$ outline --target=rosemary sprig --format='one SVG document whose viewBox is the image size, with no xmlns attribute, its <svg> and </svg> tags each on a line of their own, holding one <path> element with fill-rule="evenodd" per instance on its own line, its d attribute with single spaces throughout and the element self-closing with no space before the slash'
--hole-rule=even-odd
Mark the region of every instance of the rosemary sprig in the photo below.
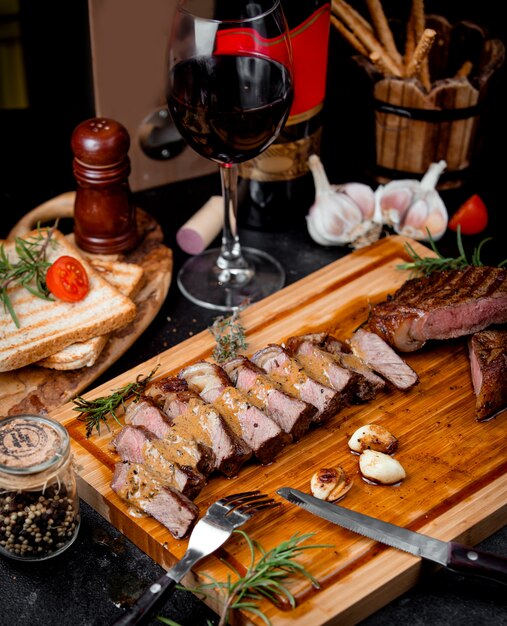
<svg viewBox="0 0 507 626">
<path fill-rule="evenodd" d="M 240 312 L 245 307 L 238 307 L 229 317 L 220 316 L 215 319 L 209 330 L 215 339 L 216 343 L 212 356 L 218 363 L 222 363 L 238 355 L 241 351 L 246 349 L 247 345 L 245 330 L 240 320 Z"/>
<path fill-rule="evenodd" d="M 95 429 L 100 436 L 100 423 L 104 423 L 109 431 L 108 416 L 111 415 L 120 426 L 122 425 L 115 414 L 116 409 L 121 405 L 125 410 L 125 401 L 133 397 L 135 402 L 139 401 L 146 387 L 153 377 L 158 367 L 157 365 L 145 378 L 140 373 L 134 382 L 131 382 L 120 388 L 115 390 L 108 396 L 104 396 L 91 400 L 87 400 L 80 396 L 76 396 L 73 401 L 77 406 L 72 409 L 82 414 L 77 419 L 86 424 L 86 437 L 89 438 Z"/>
<path fill-rule="evenodd" d="M 478 246 L 474 249 L 470 260 L 467 258 L 462 241 L 460 228 L 458 225 L 457 234 L 457 244 L 459 256 L 455 257 L 446 257 L 439 252 L 433 239 L 428 231 L 429 242 L 432 250 L 438 256 L 434 257 L 423 257 L 415 251 L 411 245 L 406 242 L 405 247 L 412 261 L 407 263 L 399 264 L 397 269 L 409 270 L 415 274 L 421 274 L 427 276 L 436 271 L 464 269 L 463 268 L 471 266 L 482 266 L 481 254 L 483 246 L 493 238 L 489 237 L 481 241 Z M 507 258 L 497 266 L 502 268 L 507 262 Z"/>
<path fill-rule="evenodd" d="M 12 262 L 7 255 L 4 245 L 0 243 L 0 301 L 3 305 L 5 311 L 9 313 L 17 328 L 21 327 L 8 292 L 8 287 L 12 284 L 20 285 L 36 297 L 47 300 L 52 300 L 50 293 L 46 285 L 46 276 L 47 270 L 51 264 L 46 259 L 46 253 L 48 246 L 53 244 L 52 236 L 57 226 L 58 220 L 52 227 L 46 230 L 46 235 L 44 236 L 39 226 L 37 227 L 38 235 L 28 239 L 15 238 L 15 251 L 18 258 L 17 262 Z"/>
<path fill-rule="evenodd" d="M 266 552 L 259 543 L 253 540 L 242 530 L 233 531 L 242 535 L 246 541 L 250 554 L 250 562 L 246 572 L 242 577 L 229 562 L 224 561 L 225 565 L 235 574 L 235 581 L 229 574 L 225 582 L 217 581 L 213 577 L 205 575 L 211 582 L 200 585 L 191 591 L 204 597 L 211 595 L 211 590 L 218 591 L 222 599 L 222 608 L 218 626 L 223 626 L 228 623 L 233 610 L 242 610 L 252 613 L 261 619 L 268 626 L 272 625 L 269 619 L 259 608 L 258 603 L 262 598 L 266 598 L 273 602 L 279 604 L 281 599 L 285 599 L 292 609 L 296 607 L 296 599 L 285 584 L 291 577 L 302 576 L 310 580 L 315 589 L 320 587 L 318 581 L 296 559 L 303 551 L 334 547 L 327 544 L 314 544 L 300 545 L 312 537 L 315 533 L 297 534 Z M 261 556 L 256 560 L 257 552 Z"/>
</svg>

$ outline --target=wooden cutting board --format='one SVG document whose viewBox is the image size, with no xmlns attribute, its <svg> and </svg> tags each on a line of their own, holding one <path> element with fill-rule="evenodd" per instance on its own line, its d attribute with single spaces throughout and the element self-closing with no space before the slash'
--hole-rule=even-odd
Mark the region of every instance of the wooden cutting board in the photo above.
<svg viewBox="0 0 507 626">
<path fill-rule="evenodd" d="M 405 358 L 420 376 L 420 383 L 410 391 L 386 390 L 370 403 L 346 408 L 323 426 L 311 430 L 298 443 L 289 445 L 269 467 L 250 462 L 235 479 L 213 476 L 196 501 L 202 513 L 216 498 L 257 488 L 280 500 L 274 492 L 284 485 L 308 491 L 311 476 L 318 468 L 341 465 L 353 479 L 353 486 L 340 504 L 365 513 L 444 540 L 458 539 L 473 545 L 504 525 L 507 518 L 507 457 L 504 444 L 507 434 L 506 415 L 480 424 L 474 418 L 474 401 L 465 339 L 434 343 Z M 334 547 L 306 552 L 302 561 L 322 586 L 318 591 L 305 580 L 297 580 L 290 586 L 298 601 L 296 610 L 285 610 L 265 601 L 261 607 L 275 626 L 294 624 L 355 624 L 405 591 L 431 566 L 412 556 L 351 533 L 283 501 L 281 507 L 253 518 L 244 529 L 267 550 L 296 533 L 315 533 L 310 543 L 330 544 Z M 409 259 L 401 236 L 391 236 L 333 263 L 242 312 L 248 340 L 247 355 L 271 342 L 282 342 L 291 334 L 327 330 L 345 339 L 366 319 L 370 305 L 382 300 L 409 277 L 396 266 Z M 101 436 L 85 437 L 83 424 L 78 421 L 70 403 L 51 413 L 70 431 L 78 470 L 80 496 L 162 566 L 168 567 L 185 552 L 187 540 L 175 540 L 159 523 L 148 517 L 135 517 L 109 487 L 113 465 L 118 459 L 108 446 L 113 434 L 103 430 Z M 384 424 L 400 441 L 396 456 L 408 474 L 399 486 L 374 486 L 362 480 L 358 472 L 358 458 L 348 450 L 347 441 L 357 427 L 370 423 Z M 160 365 L 157 375 L 172 374 L 198 359 L 209 358 L 215 345 L 210 332 L 204 331 L 88 393 L 86 398 L 101 396 Z M 240 568 L 248 563 L 248 553 L 240 536 L 231 538 L 218 555 Z M 215 554 L 195 566 L 194 577 L 202 581 L 204 572 L 225 581 L 228 570 Z M 247 614 L 241 615 L 238 624 L 262 623 Z M 423 256 L 431 253 L 413 240 L 410 244 Z M 191 575 L 185 582 L 192 586 L 196 581 Z"/>
<path fill-rule="evenodd" d="M 119 329 L 111 334 L 108 342 L 97 360 L 92 366 L 69 371 L 59 371 L 30 365 L 13 371 L 0 373 L 0 415 L 6 416 L 23 413 L 45 414 L 60 406 L 87 388 L 121 356 L 139 337 L 156 316 L 167 295 L 172 275 L 172 251 L 163 244 L 163 234 L 157 222 L 143 210 L 137 208 L 137 222 L 140 235 L 140 244 L 132 251 L 126 254 L 110 256 L 106 258 L 140 265 L 144 269 L 143 284 L 134 299 L 137 306 L 137 317 L 127 326 Z M 52 199 L 26 214 L 8 235 L 9 239 L 24 235 L 38 225 L 53 225 L 56 219 L 73 219 L 75 192 L 68 192 Z M 73 239 L 71 232 L 68 237 Z"/>
</svg>

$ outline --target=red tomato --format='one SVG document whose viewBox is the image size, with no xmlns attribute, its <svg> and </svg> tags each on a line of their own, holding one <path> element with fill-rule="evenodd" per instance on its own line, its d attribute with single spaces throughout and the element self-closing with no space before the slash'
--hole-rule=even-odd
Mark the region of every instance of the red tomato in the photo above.
<svg viewBox="0 0 507 626">
<path fill-rule="evenodd" d="M 86 271 L 80 261 L 73 257 L 69 256 L 61 256 L 55 260 L 48 270 L 46 276 L 46 284 L 50 292 L 58 299 L 69 302 L 74 302 L 82 300 L 89 291 L 89 283 Z"/>
<path fill-rule="evenodd" d="M 461 233 L 467 235 L 477 234 L 485 229 L 488 223 L 488 213 L 485 205 L 479 195 L 474 194 L 460 206 L 456 213 L 451 218 L 448 225 L 451 230 L 456 231 L 459 225 L 461 228 Z"/>
</svg>

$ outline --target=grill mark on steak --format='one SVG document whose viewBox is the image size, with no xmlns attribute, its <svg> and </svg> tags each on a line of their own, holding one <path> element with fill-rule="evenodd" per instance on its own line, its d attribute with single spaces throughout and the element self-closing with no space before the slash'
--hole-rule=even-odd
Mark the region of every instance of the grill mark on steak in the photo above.
<svg viewBox="0 0 507 626">
<path fill-rule="evenodd" d="M 223 364 L 222 366 L 236 387 L 245 392 L 250 402 L 262 410 L 278 424 L 282 430 L 291 436 L 293 441 L 297 441 L 308 430 L 313 416 L 316 412 L 316 407 L 283 391 L 278 383 L 270 379 L 262 369 L 245 356 L 239 356 Z"/>
<path fill-rule="evenodd" d="M 198 506 L 173 487 L 165 486 L 153 477 L 142 464 L 123 462 L 115 464 L 111 487 L 125 502 L 150 515 L 165 526 L 175 538 L 180 539 L 187 535 L 197 519 L 199 511 Z"/>
<path fill-rule="evenodd" d="M 339 392 L 315 380 L 308 375 L 300 363 L 284 348 L 277 344 L 269 344 L 268 346 L 258 351 L 253 355 L 251 360 L 266 372 L 268 376 L 280 384 L 283 390 L 315 406 L 317 410 L 312 419 L 313 423 L 320 424 L 326 421 L 333 415 L 339 412 L 341 405 L 341 397 Z"/>
<path fill-rule="evenodd" d="M 484 421 L 494 416 L 507 407 L 507 328 L 487 329 L 474 334 L 469 338 L 468 343 L 472 382 L 476 399 L 475 413 L 477 421 Z"/>
<path fill-rule="evenodd" d="M 162 405 L 163 412 L 175 423 L 184 422 L 195 432 L 195 437 L 203 440 L 212 449 L 215 460 L 215 466 L 216 470 L 230 477 L 236 476 L 243 464 L 251 458 L 252 450 L 242 439 L 235 435 L 224 419 L 214 407 L 203 400 L 198 393 L 188 388 L 187 382 L 175 376 L 170 376 L 157 380 L 150 391 L 156 402 Z"/>
<path fill-rule="evenodd" d="M 224 369 L 218 365 L 202 360 L 181 370 L 178 375 L 186 381 L 191 389 L 194 388 L 205 401 L 211 403 L 219 412 L 235 433 L 249 446 L 260 463 L 264 464 L 271 463 L 275 457 L 290 441 L 290 437 L 269 417 L 262 411 L 248 401 L 248 397 L 241 391 L 235 388 Z"/>
<path fill-rule="evenodd" d="M 439 340 L 469 335 L 493 325 L 507 323 L 507 269 L 494 267 L 471 266 L 461 270 L 449 270 L 433 273 L 427 277 L 414 278 L 407 281 L 387 300 L 374 306 L 371 311 L 367 328 L 401 351 L 407 352 L 419 349 L 429 340 Z"/>
<path fill-rule="evenodd" d="M 173 487 L 191 499 L 195 498 L 205 485 L 206 480 L 204 475 L 191 467 L 180 465 L 165 454 L 163 441 L 158 439 L 146 429 L 140 426 L 127 425 L 118 433 L 112 441 L 112 445 L 116 450 L 122 461 L 144 465 L 149 473 L 164 486 Z"/>
<path fill-rule="evenodd" d="M 418 381 L 418 377 L 415 371 L 380 337 L 374 333 L 363 329 L 359 329 L 352 336 L 348 342 L 352 350 L 358 357 L 364 361 L 376 372 L 385 378 L 392 384 L 399 389 L 406 390 L 415 385 Z"/>
</svg>

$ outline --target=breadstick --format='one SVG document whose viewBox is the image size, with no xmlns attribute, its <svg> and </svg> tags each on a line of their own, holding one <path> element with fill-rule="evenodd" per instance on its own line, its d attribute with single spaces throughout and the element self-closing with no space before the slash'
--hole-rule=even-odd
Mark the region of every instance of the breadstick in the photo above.
<svg viewBox="0 0 507 626">
<path fill-rule="evenodd" d="M 413 12 L 411 12 L 407 25 L 405 45 L 404 53 L 404 57 L 405 69 L 413 55 L 415 49 L 416 41 L 415 33 Z"/>
<path fill-rule="evenodd" d="M 466 60 L 457 71 L 455 75 L 456 78 L 464 78 L 468 77 L 473 67 L 473 64 L 470 60 Z"/>
<path fill-rule="evenodd" d="M 337 18 L 333 15 L 331 15 L 331 23 L 338 31 L 343 37 L 356 51 L 365 56 L 369 55 L 368 51 L 352 32 Z"/>
<path fill-rule="evenodd" d="M 361 23 L 364 28 L 368 30 L 373 34 L 373 29 L 370 23 L 355 9 L 350 5 L 345 2 L 345 0 L 332 0 L 332 11 L 338 16 L 338 7 L 348 12 L 353 18 L 356 22 Z"/>
<path fill-rule="evenodd" d="M 343 21 L 366 48 L 369 53 L 377 52 L 385 67 L 389 69 L 390 75 L 401 77 L 403 69 L 399 67 L 387 53 L 373 34 L 371 29 L 364 27 L 362 21 L 357 19 L 355 13 L 347 3 L 342 0 L 332 0 L 333 12 Z"/>
<path fill-rule="evenodd" d="M 407 66 L 406 75 L 408 77 L 419 77 L 422 82 L 423 78 L 421 75 L 421 68 L 424 61 L 427 58 L 436 36 L 436 31 L 432 29 L 425 29 L 414 51 L 412 58 Z M 424 86 L 429 90 L 430 85 L 423 82 Z"/>
<path fill-rule="evenodd" d="M 375 52 L 371 52 L 368 56 L 371 61 L 377 68 L 385 77 L 389 77 L 396 76 L 386 64 L 385 65 L 384 59 L 376 50 Z"/>
<path fill-rule="evenodd" d="M 375 30 L 380 42 L 384 47 L 395 63 L 401 68 L 403 65 L 403 60 L 396 46 L 392 32 L 382 7 L 380 0 L 366 0 Z"/>
</svg>

